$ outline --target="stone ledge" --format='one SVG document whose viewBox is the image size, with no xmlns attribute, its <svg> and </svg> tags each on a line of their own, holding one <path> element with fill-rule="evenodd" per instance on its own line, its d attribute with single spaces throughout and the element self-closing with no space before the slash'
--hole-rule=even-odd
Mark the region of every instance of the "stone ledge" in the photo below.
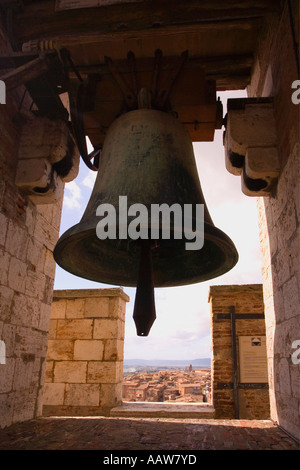
<svg viewBox="0 0 300 470">
<path fill-rule="evenodd" d="M 84 406 L 76 405 L 72 406 L 62 405 L 44 405 L 43 407 L 42 414 L 43 418 L 52 417 L 50 418 L 59 417 L 80 417 L 84 418 L 95 417 L 100 417 L 109 416 L 109 412 L 110 408 L 109 407 L 95 406 Z"/>
<path fill-rule="evenodd" d="M 230 295 L 239 293 L 240 294 L 246 293 L 246 294 L 254 292 L 259 294 L 262 293 L 262 284 L 256 283 L 258 284 L 252 284 L 230 285 L 214 285 L 209 287 L 209 291 L 208 300 L 210 300 L 211 296 L 216 294 L 220 295 L 221 294 L 228 294 Z"/>
<path fill-rule="evenodd" d="M 73 289 L 53 290 L 53 300 L 64 299 L 82 298 L 99 297 L 121 297 L 124 301 L 129 302 L 129 297 L 122 289 L 118 288 L 107 288 L 103 289 Z"/>
<path fill-rule="evenodd" d="M 210 419 L 214 419 L 214 413 L 215 411 L 212 405 L 208 403 L 172 403 L 150 402 L 123 402 L 122 404 L 111 409 L 110 414 L 111 417 L 142 417 L 147 418 L 160 417 L 173 419 L 176 418 L 180 419 L 191 418 L 200 419 L 205 418 Z"/>
</svg>

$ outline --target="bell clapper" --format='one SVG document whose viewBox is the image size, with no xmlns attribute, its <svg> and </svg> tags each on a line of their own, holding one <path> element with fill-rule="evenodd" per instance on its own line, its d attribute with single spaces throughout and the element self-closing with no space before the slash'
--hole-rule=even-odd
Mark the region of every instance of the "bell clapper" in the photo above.
<svg viewBox="0 0 300 470">
<path fill-rule="evenodd" d="M 155 300 L 154 293 L 153 268 L 152 270 L 152 244 L 151 240 L 146 239 L 144 240 L 140 240 L 140 246 L 141 250 L 140 257 L 139 273 L 136 292 L 133 317 L 135 322 L 138 336 L 148 336 L 151 328 L 156 318 Z"/>
</svg>

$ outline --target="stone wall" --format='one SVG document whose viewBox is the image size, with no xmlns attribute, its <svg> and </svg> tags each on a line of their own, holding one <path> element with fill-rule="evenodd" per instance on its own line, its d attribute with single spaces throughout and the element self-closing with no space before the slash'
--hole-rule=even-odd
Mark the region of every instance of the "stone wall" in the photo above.
<svg viewBox="0 0 300 470">
<path fill-rule="evenodd" d="M 45 368 L 48 326 L 52 299 L 52 293 L 55 270 L 55 264 L 52 257 L 52 251 L 58 237 L 61 212 L 61 203 L 39 206 L 35 205 L 19 191 L 15 184 L 15 175 L 17 162 L 18 140 L 20 133 L 20 123 L 14 101 L 8 96 L 6 105 L 0 105 L 0 264 L 0 338 L 6 345 L 6 364 L 0 364 L 0 427 L 7 426 L 16 421 L 21 421 L 32 418 L 41 414 L 41 390 Z"/>
<path fill-rule="evenodd" d="M 246 336 L 257 337 L 265 337 L 265 322 L 263 317 L 264 309 L 262 285 L 234 285 L 232 286 L 210 286 L 209 299 L 211 306 L 212 361 L 212 401 L 215 411 L 215 418 L 233 419 L 237 417 L 244 419 L 268 419 L 270 414 L 268 385 L 261 383 L 241 384 L 239 339 Z M 235 319 L 237 359 L 238 399 L 238 417 L 235 413 L 234 387 L 234 373 L 232 347 L 232 334 L 230 314 L 232 306 L 235 310 L 235 315 L 243 317 Z"/>
<path fill-rule="evenodd" d="M 29 93 L 25 93 L 25 87 L 21 85 L 15 88 L 7 88 L 5 103 L 0 103 L 0 339 L 5 355 L 0 362 L 0 427 L 5 427 L 15 422 L 27 420 L 42 415 L 42 389 L 45 373 L 48 333 L 55 269 L 52 252 L 59 235 L 64 181 L 53 169 L 48 146 L 49 139 L 53 145 L 51 150 L 60 152 L 56 161 L 63 159 L 68 149 L 60 141 L 54 145 L 53 135 L 46 133 L 39 140 L 33 129 L 27 126 L 28 122 L 40 123 L 45 121 L 38 113 Z M 65 125 L 59 137 L 65 137 L 75 151 L 70 153 L 71 176 L 66 171 L 66 177 L 69 181 L 76 176 L 79 163 L 79 154 L 70 136 L 69 128 Z M 11 52 L 11 47 L 0 24 L 0 53 L 5 56 Z M 35 149 L 34 164 L 24 166 L 25 156 L 33 158 L 33 149 Z M 42 176 L 46 167 L 45 178 L 36 180 L 38 167 Z M 63 122 L 58 120 L 58 128 L 63 128 Z M 48 124 L 55 126 L 56 122 L 47 120 Z M 43 191 L 39 191 L 39 184 L 44 184 Z M 48 186 L 49 174 L 53 180 Z"/>
<path fill-rule="evenodd" d="M 121 403 L 122 399 L 123 359 L 125 309 L 126 303 L 129 299 L 122 289 L 84 289 L 82 290 L 70 290 L 54 291 L 51 313 L 48 349 L 47 356 L 47 368 L 43 400 L 43 415 L 102 415 L 107 413 L 109 409 Z"/>
<path fill-rule="evenodd" d="M 300 237 L 299 233 L 300 211 L 300 104 L 294 104 L 291 99 L 293 91 L 292 84 L 298 77 L 295 54 L 297 53 L 292 33 L 290 18 L 286 3 L 285 11 L 279 20 L 275 20 L 265 28 L 265 36 L 261 38 L 251 83 L 248 89 L 249 96 L 273 96 L 275 115 L 278 133 L 278 145 L 281 161 L 281 175 L 271 197 L 258 199 L 258 208 L 262 262 L 263 285 L 266 321 L 267 345 L 270 388 L 271 418 L 300 441 L 300 419 L 299 414 L 300 392 L 300 377 L 299 364 L 293 362 L 292 356 L 295 351 L 292 346 L 295 341 L 300 340 L 300 315 L 299 311 L 300 299 Z M 299 2 L 292 2 L 294 15 L 292 17 L 296 35 L 299 39 Z"/>
</svg>

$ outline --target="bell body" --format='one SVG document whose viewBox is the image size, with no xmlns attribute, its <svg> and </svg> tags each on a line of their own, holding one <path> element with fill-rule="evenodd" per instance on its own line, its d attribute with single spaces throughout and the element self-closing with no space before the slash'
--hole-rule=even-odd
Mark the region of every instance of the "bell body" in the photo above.
<svg viewBox="0 0 300 470">
<path fill-rule="evenodd" d="M 166 204 L 170 207 L 174 204 L 204 205 L 204 246 L 198 250 L 187 250 L 184 236 L 180 239 L 159 239 L 152 248 L 153 283 L 155 287 L 171 287 L 201 282 L 221 275 L 230 270 L 237 262 L 238 254 L 230 238 L 220 230 L 214 226 L 204 200 L 198 176 L 191 140 L 185 128 L 173 116 L 160 111 L 148 109 L 139 109 L 127 113 L 116 119 L 109 129 L 103 147 L 97 178 L 87 207 L 80 222 L 62 235 L 54 250 L 54 258 L 61 267 L 78 276 L 101 283 L 135 287 L 138 280 L 140 256 L 140 248 L 138 240 L 108 238 L 104 240 L 99 239 L 96 232 L 98 222 L 97 209 L 101 204 L 111 204 L 116 210 L 117 231 L 125 228 L 119 227 L 120 211 L 120 196 L 126 196 L 127 208 L 135 204 L 141 204 L 147 208 L 151 227 L 151 208 L 153 204 Z M 171 228 L 171 234 L 182 229 L 174 224 Z M 131 220 L 129 216 L 127 222 Z"/>
</svg>

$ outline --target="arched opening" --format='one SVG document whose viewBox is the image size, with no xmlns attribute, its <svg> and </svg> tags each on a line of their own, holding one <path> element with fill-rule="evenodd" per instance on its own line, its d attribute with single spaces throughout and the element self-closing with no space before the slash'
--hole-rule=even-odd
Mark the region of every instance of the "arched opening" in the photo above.
<svg viewBox="0 0 300 470">
<path fill-rule="evenodd" d="M 249 198 L 242 194 L 240 187 L 240 180 L 229 174 L 225 169 L 223 139 L 223 130 L 216 130 L 214 142 L 200 143 L 193 144 L 197 167 L 204 197 L 214 224 L 229 235 L 234 242 L 239 253 L 239 262 L 233 270 L 222 276 L 206 282 L 183 287 L 163 288 L 155 289 L 157 318 L 148 337 L 138 337 L 132 318 L 135 294 L 135 288 L 124 288 L 131 299 L 126 308 L 124 354 L 124 382 L 131 371 L 136 374 L 129 378 L 138 383 L 133 401 L 166 401 L 175 403 L 186 402 L 211 402 L 210 364 L 211 360 L 211 340 L 210 309 L 208 301 L 209 289 L 210 285 L 229 284 L 261 283 L 261 272 L 256 205 L 256 198 Z M 76 180 L 66 185 L 61 226 L 61 233 L 79 221 L 87 203 L 94 184 L 96 173 L 89 170 L 81 164 L 79 175 Z M 111 287 L 73 276 L 57 266 L 54 289 L 78 289 Z M 246 92 L 240 90 L 235 92 L 224 92 L 219 94 L 226 112 L 226 104 L 228 97 L 244 97 Z M 136 375 L 140 372 L 148 374 L 146 379 Z M 194 387 L 182 387 L 189 382 Z M 191 364 L 193 373 L 188 370 Z M 153 387 L 148 387 L 151 380 Z"/>
</svg>

